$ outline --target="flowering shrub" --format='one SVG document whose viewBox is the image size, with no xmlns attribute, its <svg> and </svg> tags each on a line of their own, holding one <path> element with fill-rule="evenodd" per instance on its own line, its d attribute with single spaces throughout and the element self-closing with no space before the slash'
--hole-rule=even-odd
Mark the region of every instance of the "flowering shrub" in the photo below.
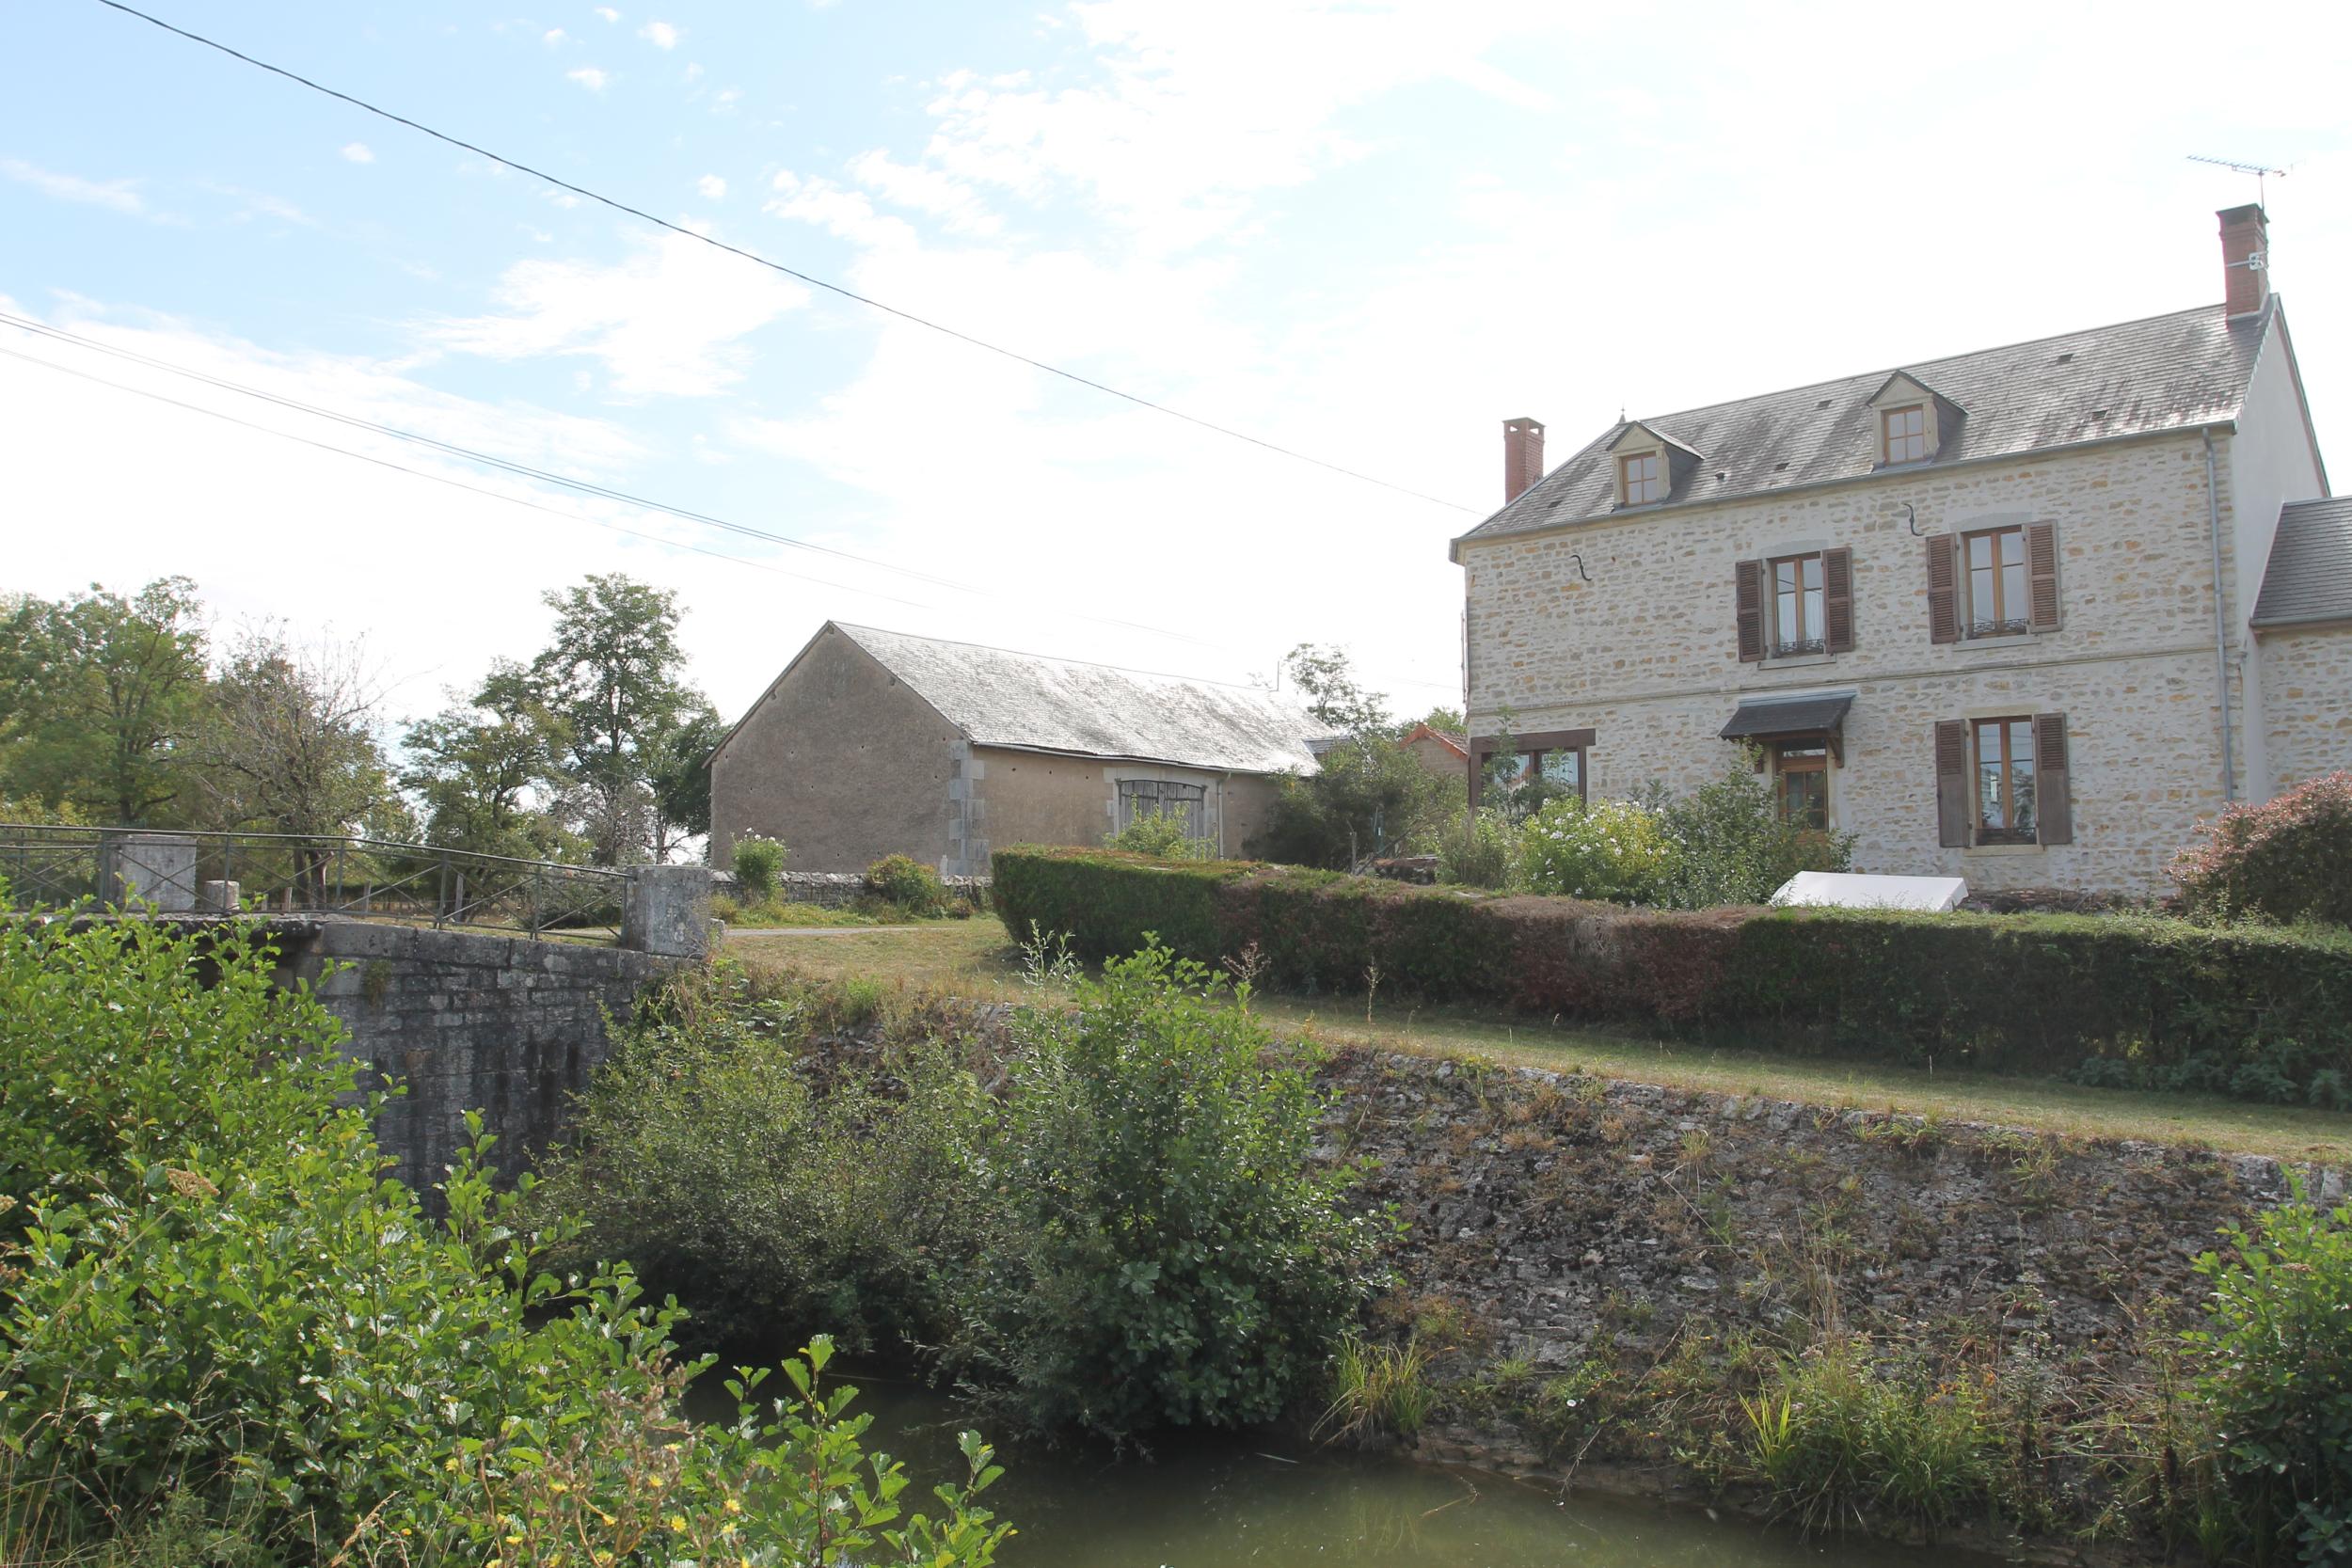
<svg viewBox="0 0 2352 1568">
<path fill-rule="evenodd" d="M 779 879 L 787 855 L 787 846 L 782 840 L 747 832 L 736 840 L 732 847 L 732 868 L 745 903 L 756 905 L 771 900 L 777 893 Z"/>
<path fill-rule="evenodd" d="M 2219 817 L 2200 824 L 2201 841 L 2181 850 L 2170 868 L 2191 913 L 2201 916 L 2253 915 L 2286 923 L 2307 920 L 2352 926 L 2352 771 L 2339 771 L 2297 786 L 2261 805 L 2231 805 Z"/>
<path fill-rule="evenodd" d="M 1668 869 L 1673 848 L 1661 831 L 1660 814 L 1629 800 L 1587 803 L 1569 796 L 1548 801 L 1522 826 L 1519 849 L 1520 879 L 1528 892 L 1632 903 L 1655 902 L 1663 875 Z"/>
</svg>

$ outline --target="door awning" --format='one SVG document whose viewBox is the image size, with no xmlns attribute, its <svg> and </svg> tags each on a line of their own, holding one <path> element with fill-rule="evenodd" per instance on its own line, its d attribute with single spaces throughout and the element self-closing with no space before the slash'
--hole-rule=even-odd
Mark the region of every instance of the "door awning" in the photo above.
<svg viewBox="0 0 2352 1568">
<path fill-rule="evenodd" d="M 1826 741 L 1834 754 L 1842 754 L 1842 725 L 1854 699 L 1850 693 L 1742 701 L 1718 734 L 1724 739 L 1784 740 L 1797 738 L 1818 738 Z"/>
</svg>

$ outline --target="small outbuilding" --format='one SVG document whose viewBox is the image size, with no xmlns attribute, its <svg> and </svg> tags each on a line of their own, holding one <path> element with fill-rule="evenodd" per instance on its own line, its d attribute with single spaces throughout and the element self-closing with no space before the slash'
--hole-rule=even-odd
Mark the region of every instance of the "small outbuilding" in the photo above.
<svg viewBox="0 0 2352 1568">
<path fill-rule="evenodd" d="M 1260 832 L 1284 775 L 1313 772 L 1312 722 L 1298 706 L 1255 688 L 1174 677 L 828 621 L 723 740 L 712 757 L 712 861 L 725 864 L 735 837 L 751 832 L 786 841 L 794 871 L 851 872 L 888 853 L 906 853 L 951 876 L 986 874 L 992 844 L 1095 845 L 1143 812 L 1182 809 L 1189 832 L 1221 856 L 1240 855 Z"/>
</svg>

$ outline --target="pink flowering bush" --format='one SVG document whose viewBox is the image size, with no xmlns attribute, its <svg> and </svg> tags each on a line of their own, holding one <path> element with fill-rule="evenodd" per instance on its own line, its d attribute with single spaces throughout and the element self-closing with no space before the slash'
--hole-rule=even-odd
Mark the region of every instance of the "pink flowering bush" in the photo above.
<svg viewBox="0 0 2352 1568">
<path fill-rule="evenodd" d="M 2235 804 L 2200 826 L 2200 840 L 2179 851 L 2170 869 L 2190 912 L 2201 917 L 2251 916 L 2285 923 L 2309 921 L 2352 926 L 2352 771 L 2340 771 L 2305 783 L 2260 805 Z"/>
</svg>

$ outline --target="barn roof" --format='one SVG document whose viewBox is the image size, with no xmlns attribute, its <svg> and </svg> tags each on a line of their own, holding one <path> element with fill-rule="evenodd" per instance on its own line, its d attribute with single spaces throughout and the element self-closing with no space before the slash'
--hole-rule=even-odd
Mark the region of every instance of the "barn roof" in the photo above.
<svg viewBox="0 0 2352 1568">
<path fill-rule="evenodd" d="M 1315 764 L 1306 740 L 1317 728 L 1299 706 L 1254 688 L 1159 674 L 846 624 L 828 625 L 857 644 L 977 745 L 1252 773 L 1313 772 Z"/>
</svg>

